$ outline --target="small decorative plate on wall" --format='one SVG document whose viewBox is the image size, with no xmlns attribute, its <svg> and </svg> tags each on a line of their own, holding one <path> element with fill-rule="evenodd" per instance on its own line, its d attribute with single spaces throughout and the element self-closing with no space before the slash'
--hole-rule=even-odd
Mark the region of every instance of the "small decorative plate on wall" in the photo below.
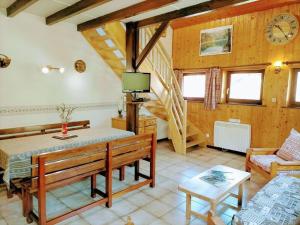
<svg viewBox="0 0 300 225">
<path fill-rule="evenodd" d="M 75 70 L 80 73 L 82 73 L 86 71 L 86 63 L 82 60 L 77 60 L 74 65 Z"/>
<path fill-rule="evenodd" d="M 269 22 L 266 28 L 265 34 L 267 39 L 271 44 L 278 45 L 283 45 L 288 43 L 294 39 L 297 36 L 299 28 L 299 22 L 296 16 L 293 15 L 289 13 L 284 13 L 276 16 Z"/>
</svg>

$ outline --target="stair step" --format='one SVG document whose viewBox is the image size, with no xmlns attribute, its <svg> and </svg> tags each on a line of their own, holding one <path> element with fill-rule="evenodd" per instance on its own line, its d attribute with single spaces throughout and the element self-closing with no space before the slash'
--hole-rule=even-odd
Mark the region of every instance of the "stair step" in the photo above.
<svg viewBox="0 0 300 225">
<path fill-rule="evenodd" d="M 186 143 L 186 148 L 190 148 L 190 147 L 198 145 L 202 143 L 202 141 L 198 140 L 192 140 L 194 141 L 190 141 Z"/>
<path fill-rule="evenodd" d="M 193 131 L 189 131 L 186 136 L 187 137 L 189 137 L 194 136 L 198 134 L 198 131 L 194 130 Z"/>
</svg>

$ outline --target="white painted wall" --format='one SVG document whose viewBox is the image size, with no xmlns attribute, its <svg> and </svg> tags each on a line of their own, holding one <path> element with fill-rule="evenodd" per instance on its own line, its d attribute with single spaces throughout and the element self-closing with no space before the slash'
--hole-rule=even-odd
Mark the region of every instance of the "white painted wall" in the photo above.
<svg viewBox="0 0 300 225">
<path fill-rule="evenodd" d="M 117 109 L 116 102 L 120 101 L 121 91 L 121 86 L 120 81 L 113 72 L 89 45 L 80 33 L 76 31 L 75 25 L 68 23 L 61 23 L 51 26 L 45 25 L 44 18 L 25 13 L 21 13 L 15 17 L 11 18 L 6 17 L 2 10 L 0 16 L 0 53 L 7 55 L 12 59 L 11 65 L 5 69 L 0 69 L 0 128 L 59 122 L 58 113 L 52 111 L 48 112 L 42 109 L 42 112 L 20 113 L 16 112 L 12 113 L 5 112 L 8 106 L 12 111 L 17 110 L 21 106 L 34 106 L 38 112 L 39 106 L 48 105 L 53 106 L 61 103 L 81 105 L 98 103 L 94 108 L 85 108 L 78 110 L 74 113 L 73 120 L 86 119 L 90 119 L 93 126 L 97 126 L 110 127 L 110 117 L 117 115 Z M 50 73 L 46 75 L 41 73 L 41 66 L 48 65 L 60 67 L 64 67 L 67 71 L 62 75 L 57 72 Z M 87 65 L 87 69 L 85 73 L 81 74 L 77 73 L 73 67 L 74 63 L 77 59 L 81 59 L 85 61 Z M 105 102 L 105 106 L 100 105 Z"/>
</svg>

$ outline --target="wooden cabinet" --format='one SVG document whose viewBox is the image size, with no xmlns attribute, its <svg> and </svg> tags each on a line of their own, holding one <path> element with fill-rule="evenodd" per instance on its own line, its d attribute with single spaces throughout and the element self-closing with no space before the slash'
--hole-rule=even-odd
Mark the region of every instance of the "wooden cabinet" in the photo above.
<svg viewBox="0 0 300 225">
<path fill-rule="evenodd" d="M 138 129 L 138 134 L 155 133 L 157 132 L 156 118 L 151 116 L 139 116 Z M 117 117 L 113 118 L 112 119 L 112 127 L 115 128 L 119 129 L 126 130 L 126 117 L 121 118 Z"/>
</svg>

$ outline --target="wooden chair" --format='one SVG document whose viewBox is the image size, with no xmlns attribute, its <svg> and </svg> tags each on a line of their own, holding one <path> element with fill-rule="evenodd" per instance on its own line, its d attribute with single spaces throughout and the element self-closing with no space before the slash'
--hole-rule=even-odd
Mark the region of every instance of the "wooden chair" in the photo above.
<svg viewBox="0 0 300 225">
<path fill-rule="evenodd" d="M 53 133 L 60 132 L 62 124 L 60 123 L 57 123 L 53 124 L 40 125 L 21 127 L 4 129 L 0 129 L 0 140 L 16 138 L 29 136 L 40 135 L 51 133 Z M 89 119 L 84 121 L 80 121 L 70 122 L 68 124 L 68 130 L 72 130 L 85 129 L 90 127 L 90 123 Z"/>
<path fill-rule="evenodd" d="M 275 155 L 276 153 L 279 149 L 277 148 L 251 148 L 247 150 L 245 168 L 247 172 L 251 172 L 253 170 L 257 172 L 263 176 L 268 179 L 272 179 L 274 177 L 278 175 L 278 173 L 286 173 L 293 176 L 300 177 L 300 161 L 288 161 L 276 162 L 272 162 L 269 171 L 268 171 L 264 169 L 260 166 L 252 162 L 251 159 L 252 156 L 261 155 Z"/>
<path fill-rule="evenodd" d="M 112 151 L 108 147 L 108 143 L 99 143 L 77 148 L 36 155 L 32 157 L 32 177 L 30 181 L 22 184 L 23 213 L 29 224 L 34 219 L 41 225 L 46 225 L 55 224 L 91 208 L 101 204 L 106 203 L 107 207 L 111 207 L 112 203 Z M 46 192 L 53 189 L 71 184 L 90 177 L 91 179 L 91 197 L 95 197 L 97 194 L 103 197 L 103 198 L 57 217 L 48 220 L 46 214 Z M 96 188 L 96 175 L 105 170 L 106 184 L 105 193 Z M 33 195 L 37 196 L 38 200 L 38 217 L 33 211 Z"/>
</svg>

